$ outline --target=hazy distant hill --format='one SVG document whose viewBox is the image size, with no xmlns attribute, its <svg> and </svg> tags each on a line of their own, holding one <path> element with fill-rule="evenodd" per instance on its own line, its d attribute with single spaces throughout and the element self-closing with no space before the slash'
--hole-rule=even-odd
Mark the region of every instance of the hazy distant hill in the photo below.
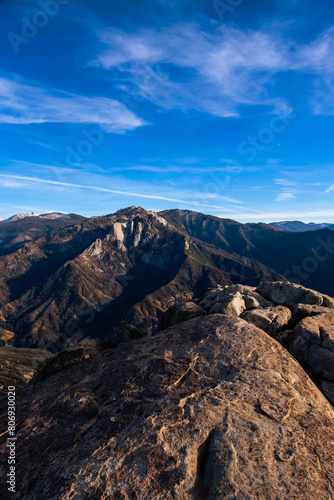
<svg viewBox="0 0 334 500">
<path fill-rule="evenodd" d="M 15 222 L 24 219 L 24 218 L 35 217 L 43 219 L 49 219 L 68 218 L 70 214 L 64 214 L 59 212 L 55 212 L 46 214 L 37 214 L 33 212 L 31 213 L 19 213 L 7 218 L 0 217 L 0 223 L 6 223 Z"/>
<path fill-rule="evenodd" d="M 270 223 L 271 226 L 287 231 L 295 232 L 299 232 L 314 231 L 326 228 L 333 228 L 333 224 L 323 223 L 309 223 L 307 224 L 300 221 L 283 221 L 281 222 L 276 222 Z"/>
</svg>

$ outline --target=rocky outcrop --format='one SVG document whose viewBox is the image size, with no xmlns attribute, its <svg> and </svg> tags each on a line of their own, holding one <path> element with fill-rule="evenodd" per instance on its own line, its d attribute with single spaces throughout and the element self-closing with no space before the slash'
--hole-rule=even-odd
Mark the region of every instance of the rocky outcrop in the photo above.
<svg viewBox="0 0 334 500">
<path fill-rule="evenodd" d="M 104 341 L 85 339 L 77 344 L 76 346 L 70 347 L 45 360 L 45 361 L 38 366 L 35 374 L 31 381 L 32 385 L 41 382 L 62 371 L 91 357 L 95 356 L 100 352 L 107 349 L 113 348 L 116 346 L 111 343 Z"/>
<path fill-rule="evenodd" d="M 293 315 L 296 320 L 300 320 L 306 317 L 310 316 L 314 316 L 319 314 L 326 313 L 328 312 L 328 308 L 321 306 L 317 305 L 305 304 L 301 304 L 299 303 L 294 306 L 293 311 Z"/>
<path fill-rule="evenodd" d="M 175 326 L 152 337 L 147 337 L 102 353 L 68 369 L 35 386 L 28 386 L 18 395 L 17 434 L 17 469 L 20 473 L 16 494 L 10 498 L 35 500 L 43 498 L 66 499 L 184 499 L 267 499 L 286 500 L 290 498 L 329 500 L 334 494 L 334 411 L 301 367 L 284 348 L 260 329 L 240 318 L 215 314 L 194 319 Z M 1 482 L 0 493 L 6 499 L 6 484 Z M 4 417 L 1 423 L 5 430 L 8 422 Z M 6 460 L 1 460 L 2 467 L 6 467 Z M 7 454 L 3 446 L 0 453 Z"/>
<path fill-rule="evenodd" d="M 298 323 L 294 331 L 294 339 L 289 349 L 292 355 L 306 367 L 315 378 L 323 392 L 334 406 L 334 312 L 325 314 L 320 314 L 314 317 L 307 317 Z"/>
<path fill-rule="evenodd" d="M 260 328 L 267 333 L 275 338 L 280 331 L 287 329 L 292 317 L 291 311 L 287 307 L 281 306 L 277 306 L 275 307 L 261 308 L 249 311 L 241 315 L 242 318 Z"/>
<path fill-rule="evenodd" d="M 272 283 L 268 282 L 263 282 L 257 287 L 256 291 L 269 300 L 276 304 L 284 305 L 293 308 L 300 304 L 305 304 L 321 306 L 332 308 L 334 307 L 334 300 L 326 295 L 321 294 L 313 290 L 307 289 L 300 285 L 294 284 L 287 282 L 276 282 Z"/>
<path fill-rule="evenodd" d="M 206 310 L 208 314 L 222 313 L 231 316 L 238 316 L 261 329 L 281 343 L 299 361 L 334 406 L 334 299 L 328 296 L 289 282 L 263 282 L 257 288 L 241 285 L 221 286 L 208 290 L 203 299 L 196 299 L 197 303 Z"/>
<path fill-rule="evenodd" d="M 8 386 L 15 386 L 17 390 L 23 388 L 31 379 L 36 371 L 37 367 L 53 355 L 51 353 L 45 350 L 39 349 L 17 348 L 10 346 L 0 346 L 0 393 L 8 393 Z"/>
<path fill-rule="evenodd" d="M 165 329 L 176 324 L 184 322 L 197 317 L 203 316 L 207 314 L 205 310 L 201 307 L 193 302 L 188 301 L 176 305 L 172 307 L 165 312 L 162 317 L 161 326 L 162 329 Z"/>
<path fill-rule="evenodd" d="M 224 287 L 219 285 L 215 288 L 209 289 L 202 300 L 199 301 L 199 305 L 201 306 L 210 313 L 219 312 L 223 311 L 217 311 L 213 308 L 218 304 L 221 309 L 225 307 L 228 308 L 229 304 L 233 303 L 236 307 L 233 307 L 233 315 L 238 316 L 247 309 L 248 310 L 254 309 L 258 307 L 266 307 L 273 304 L 268 301 L 260 294 L 256 292 L 256 288 L 239 284 L 234 285 L 227 285 Z M 229 312 L 224 312 L 224 314 L 229 314 Z"/>
</svg>

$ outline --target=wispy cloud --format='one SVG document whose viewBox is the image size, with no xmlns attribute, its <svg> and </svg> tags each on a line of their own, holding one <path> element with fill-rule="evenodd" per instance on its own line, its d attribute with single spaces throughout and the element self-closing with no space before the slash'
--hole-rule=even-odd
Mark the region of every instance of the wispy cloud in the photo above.
<svg viewBox="0 0 334 500">
<path fill-rule="evenodd" d="M 298 185 L 299 184 L 295 181 L 290 179 L 282 178 L 276 178 L 278 179 L 274 179 L 275 184 L 282 187 L 283 190 L 276 196 L 275 201 L 277 202 L 281 202 L 290 200 L 295 198 L 293 191 L 295 192 Z"/>
<path fill-rule="evenodd" d="M 61 186 L 71 188 L 75 188 L 105 193 L 109 193 L 117 195 L 126 196 L 144 199 L 149 199 L 166 201 L 176 203 L 185 204 L 189 206 L 197 206 L 224 210 L 224 207 L 218 205 L 208 204 L 204 201 L 211 198 L 209 196 L 203 195 L 200 202 L 193 200 L 197 197 L 191 194 L 188 200 L 166 196 L 143 193 L 114 189 L 98 186 L 73 183 L 58 181 L 36 177 L 7 174 L 0 174 L 0 178 L 6 179 L 27 181 L 28 182 L 37 183 L 54 186 Z M 231 198 L 230 201 L 235 202 Z"/>
<path fill-rule="evenodd" d="M 113 170 L 136 171 L 158 173 L 167 174 L 169 173 L 182 174 L 186 173 L 195 175 L 204 174 L 220 173 L 233 174 L 240 174 L 243 172 L 254 172 L 262 169 L 259 167 L 245 167 L 237 165 L 233 166 L 205 166 L 199 167 L 195 166 L 183 165 L 167 164 L 163 166 L 147 165 L 134 165 L 127 167 L 113 167 Z"/>
<path fill-rule="evenodd" d="M 279 179 L 275 179 L 275 183 L 278 185 L 283 186 L 296 186 L 297 184 L 297 182 L 292 180 L 281 178 Z"/>
<path fill-rule="evenodd" d="M 0 187 L 7 188 L 17 188 L 22 187 L 26 185 L 24 182 L 19 182 L 14 180 L 6 179 L 0 179 Z"/>
<path fill-rule="evenodd" d="M 311 103 L 314 113 L 334 113 L 334 104 L 325 103 L 328 95 L 334 96 L 333 84 L 334 66 L 332 55 L 334 48 L 334 28 L 330 28 L 309 44 L 300 45 L 279 35 L 277 30 L 245 31 L 224 25 L 209 33 L 204 31 L 196 23 L 183 23 L 160 29 L 141 29 L 134 33 L 127 33 L 117 28 L 100 33 L 100 37 L 106 48 L 92 64 L 108 69 L 118 69 L 124 85 L 136 85 L 139 94 L 165 108 L 195 109 L 223 117 L 239 116 L 240 105 L 260 105 L 270 106 L 274 111 L 287 115 L 292 111 L 291 105 L 275 91 L 273 77 L 278 78 L 280 73 L 291 71 L 316 75 L 321 79 L 323 88 L 315 88 Z"/>
<path fill-rule="evenodd" d="M 327 194 L 333 191 L 334 189 L 334 185 L 331 186 L 323 192 L 320 194 Z"/>
<path fill-rule="evenodd" d="M 309 44 L 300 49 L 300 57 L 298 63 L 298 70 L 313 74 L 316 78 L 314 82 L 315 85 L 312 97 L 310 99 L 310 103 L 312 107 L 314 114 L 323 115 L 334 115 L 334 64 L 332 55 L 334 50 L 334 26 L 333 26 L 322 32 L 320 36 Z"/>
<path fill-rule="evenodd" d="M 290 200 L 294 198 L 295 198 L 294 194 L 289 192 L 281 192 L 283 193 L 279 193 L 279 194 L 275 199 L 277 202 Z"/>
<path fill-rule="evenodd" d="M 189 23 L 175 25 L 161 30 L 145 29 L 131 34 L 118 30 L 111 30 L 100 35 L 107 48 L 93 63 L 106 69 L 118 68 L 125 77 L 130 72 L 130 81 L 136 85 L 141 95 L 164 107 L 170 108 L 177 107 L 200 110 L 222 117 L 239 116 L 238 105 L 249 104 L 267 105 L 286 114 L 292 110 L 282 98 L 270 97 L 265 87 L 270 75 L 262 76 L 260 80 L 250 76 L 265 71 L 271 74 L 281 70 L 285 67 L 285 52 L 279 42 L 267 34 L 258 32 L 245 32 L 226 26 L 218 29 L 212 34 L 204 33 L 198 25 Z M 167 70 L 171 64 L 174 68 L 183 69 L 183 73 Z"/>
<path fill-rule="evenodd" d="M 24 125 L 22 124 L 61 123 L 96 124 L 103 128 L 106 132 L 123 133 L 129 130 L 145 125 L 145 121 L 138 117 L 122 103 L 115 100 L 102 97 L 90 97 L 56 91 L 51 91 L 4 78 L 0 78 L 0 123 Z"/>
</svg>

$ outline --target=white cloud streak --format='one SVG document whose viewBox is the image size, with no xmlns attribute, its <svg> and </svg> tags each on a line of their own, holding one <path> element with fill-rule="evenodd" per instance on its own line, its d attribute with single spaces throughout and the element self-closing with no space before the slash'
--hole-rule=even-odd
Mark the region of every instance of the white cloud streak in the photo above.
<svg viewBox="0 0 334 500">
<path fill-rule="evenodd" d="M 289 192 L 281 192 L 283 193 L 279 193 L 279 194 L 275 199 L 275 201 L 279 202 L 284 201 L 290 200 L 294 198 L 295 198 L 294 194 Z"/>
<path fill-rule="evenodd" d="M 280 178 L 282 179 L 275 179 L 275 183 L 278 185 L 283 186 L 288 186 L 286 187 L 292 186 L 296 186 L 298 182 L 287 179 Z"/>
<path fill-rule="evenodd" d="M 16 81 L 0 77 L 0 123 L 21 125 L 26 124 L 59 123 L 94 124 L 98 125 L 107 132 L 120 133 L 145 125 L 145 122 L 138 117 L 123 104 L 115 100 L 102 97 L 89 97 L 57 91 L 47 91 L 41 88 L 23 84 Z"/>
<path fill-rule="evenodd" d="M 129 191 L 125 191 L 113 189 L 105 188 L 98 186 L 84 185 L 80 184 L 57 181 L 35 177 L 5 174 L 0 174 L 0 177 L 7 179 L 11 179 L 29 181 L 29 182 L 45 184 L 55 186 L 62 186 L 71 188 L 75 188 L 87 190 L 91 190 L 99 192 L 109 193 L 118 195 L 135 197 L 145 199 L 150 199 L 161 200 L 175 203 L 179 203 L 189 205 L 198 206 L 217 209 L 223 209 L 223 207 L 217 205 L 213 205 L 199 202 L 191 200 L 184 200 L 166 196 L 162 196 L 147 194 L 138 193 Z M 204 195 L 200 198 L 204 200 L 207 197 Z"/>
<path fill-rule="evenodd" d="M 334 185 L 331 186 L 323 192 L 320 194 L 327 194 L 333 191 L 334 189 Z"/>
</svg>

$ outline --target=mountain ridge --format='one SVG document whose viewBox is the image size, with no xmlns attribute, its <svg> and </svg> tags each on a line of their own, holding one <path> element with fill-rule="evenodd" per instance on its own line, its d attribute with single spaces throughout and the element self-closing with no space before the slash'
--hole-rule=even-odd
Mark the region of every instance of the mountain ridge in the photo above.
<svg viewBox="0 0 334 500">
<path fill-rule="evenodd" d="M 31 216 L 31 214 L 23 214 L 25 217 L 20 217 L 14 216 L 8 219 L 3 220 L 0 224 L 0 256 L 10 253 L 22 247 L 24 243 L 28 242 L 41 235 L 55 230 L 74 225 L 80 221 L 85 220 L 85 218 L 76 214 L 68 214 L 65 216 L 61 215 L 59 218 L 57 214 L 45 214 L 38 216 Z"/>
<path fill-rule="evenodd" d="M 18 249 L 0 257 L 0 337 L 2 341 L 17 346 L 46 348 L 61 339 L 95 337 L 98 330 L 100 336 L 116 343 L 122 342 L 133 335 L 133 327 L 147 335 L 157 330 L 164 312 L 177 301 L 201 295 L 208 288 L 218 283 L 227 285 L 235 283 L 257 286 L 261 280 L 278 280 L 291 269 L 289 280 L 294 281 L 294 265 L 316 258 L 315 250 L 319 234 L 325 244 L 333 235 L 333 230 L 325 229 L 319 232 L 291 233 L 263 224 L 243 224 L 230 220 L 183 210 L 170 210 L 157 213 L 133 206 L 106 216 L 84 219 L 67 227 L 50 231 L 22 244 Z M 328 251 L 328 257 L 317 263 L 317 273 L 308 273 L 302 284 L 334 296 L 330 271 L 334 266 L 333 254 Z"/>
<path fill-rule="evenodd" d="M 37 214 L 33 212 L 29 213 L 18 213 L 11 216 L 7 218 L 1 217 L 0 218 L 0 223 L 7 223 L 14 222 L 30 217 L 38 217 L 44 219 L 49 219 L 66 218 L 70 216 L 70 214 L 65 214 L 61 212 L 53 212 L 45 214 Z"/>
<path fill-rule="evenodd" d="M 98 327 L 105 335 L 120 321 L 127 317 L 130 323 L 135 322 L 136 326 L 148 331 L 159 326 L 159 318 L 162 312 L 171 305 L 173 298 L 185 298 L 190 295 L 201 292 L 218 280 L 226 283 L 240 281 L 254 284 L 262 278 L 279 276 L 254 260 L 233 254 L 201 241 L 190 238 L 180 229 L 168 223 L 161 215 L 132 207 L 106 217 L 94 217 L 71 227 L 49 233 L 27 243 L 16 252 L 0 258 L 0 268 L 2 272 L 2 285 L 0 289 L 0 321 L 2 315 L 2 328 L 13 332 L 17 339 L 29 340 L 27 347 L 39 343 L 41 347 L 57 339 L 55 331 L 60 333 L 73 317 L 89 336 Z M 94 314 L 94 322 L 86 324 L 75 310 L 80 306 L 85 307 Z M 126 323 L 115 331 L 117 342 L 123 339 Z"/>
<path fill-rule="evenodd" d="M 268 223 L 272 226 L 282 230 L 294 232 L 298 232 L 315 231 L 327 228 L 333 228 L 334 226 L 332 223 L 305 223 L 301 221 L 283 221 L 279 222 Z"/>
</svg>

